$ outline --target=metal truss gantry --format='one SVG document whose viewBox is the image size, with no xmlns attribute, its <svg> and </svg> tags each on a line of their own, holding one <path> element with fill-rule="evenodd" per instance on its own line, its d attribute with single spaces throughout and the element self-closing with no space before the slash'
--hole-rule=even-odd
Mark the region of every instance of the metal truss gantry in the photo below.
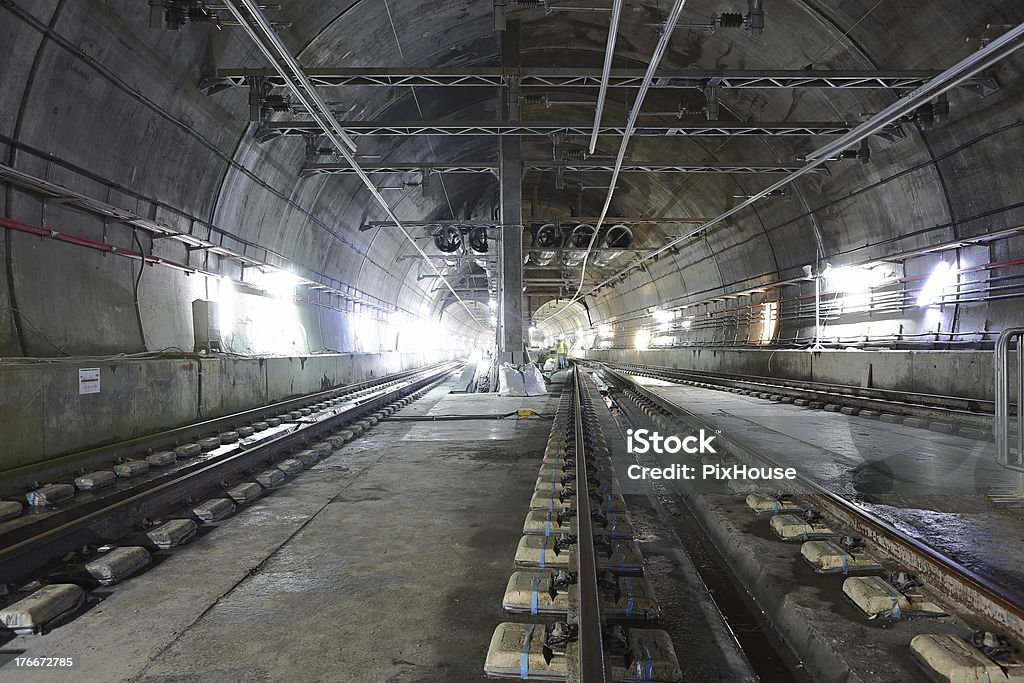
<svg viewBox="0 0 1024 683">
<path fill-rule="evenodd" d="M 675 163 L 647 161 L 625 162 L 619 171 L 625 173 L 681 173 L 730 174 L 768 174 L 789 173 L 799 168 L 801 164 L 741 164 L 722 162 Z M 485 162 L 417 163 L 396 163 L 362 164 L 362 169 L 368 173 L 399 173 L 419 172 L 425 175 L 434 173 L 457 174 L 477 174 L 496 173 L 498 165 L 497 161 Z M 560 169 L 566 172 L 609 172 L 613 170 L 614 163 L 594 161 L 553 162 L 549 161 L 523 161 L 523 170 L 530 172 L 556 172 Z M 305 165 L 300 175 L 306 177 L 320 174 L 333 175 L 347 175 L 355 172 L 343 161 L 332 162 L 312 162 Z"/>
<path fill-rule="evenodd" d="M 589 137 L 593 129 L 592 123 L 552 121 L 435 121 L 340 121 L 340 128 L 351 137 L 368 136 L 550 136 L 554 134 Z M 633 132 L 633 136 L 709 137 L 758 136 L 772 137 L 785 136 L 826 136 L 846 134 L 857 126 L 858 122 L 782 122 L 762 123 L 711 121 L 694 122 L 648 123 L 639 124 Z M 270 121 L 260 125 L 256 132 L 257 140 L 264 141 L 283 135 L 317 135 L 322 131 L 314 121 Z M 625 123 L 601 124 L 598 134 L 620 136 L 625 133 Z M 904 136 L 898 125 L 890 125 L 879 131 L 878 135 L 890 141 Z"/>
<path fill-rule="evenodd" d="M 571 88 L 596 88 L 601 85 L 601 69 L 483 67 L 433 68 L 379 67 L 375 68 L 308 68 L 307 73 L 314 86 L 322 87 L 357 86 L 468 87 Z M 651 87 L 664 89 L 695 88 L 703 90 L 708 87 L 759 89 L 790 88 L 888 89 L 907 90 L 916 89 L 941 72 L 932 70 L 848 71 L 806 70 L 664 70 L 655 77 Z M 244 87 L 251 76 L 261 77 L 273 86 L 285 86 L 274 70 L 234 68 L 217 70 L 215 75 L 204 78 L 199 85 L 208 95 L 232 87 Z M 608 83 L 610 88 L 638 88 L 643 80 L 644 69 L 612 69 Z M 999 88 L 993 77 L 976 76 L 960 85 L 981 95 L 986 95 Z"/>
</svg>

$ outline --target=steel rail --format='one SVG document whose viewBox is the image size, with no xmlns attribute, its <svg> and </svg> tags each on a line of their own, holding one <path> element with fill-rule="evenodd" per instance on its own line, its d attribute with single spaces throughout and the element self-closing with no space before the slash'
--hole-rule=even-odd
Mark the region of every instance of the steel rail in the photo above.
<svg viewBox="0 0 1024 683">
<path fill-rule="evenodd" d="M 601 598 L 597 580 L 597 564 L 591 514 L 588 474 L 588 449 L 585 430 L 582 395 L 583 383 L 580 369 L 574 366 L 572 373 L 573 379 L 573 399 L 575 443 L 575 467 L 578 581 L 579 591 L 578 622 L 578 669 L 581 683 L 604 683 L 610 680 L 610 668 L 605 660 L 602 632 L 602 615 Z"/>
<path fill-rule="evenodd" d="M 100 463 L 136 456 L 141 452 L 170 449 L 185 442 L 194 441 L 206 435 L 216 434 L 243 424 L 258 421 L 329 398 L 349 396 L 376 386 L 394 384 L 419 373 L 442 367 L 449 363 L 445 362 L 425 367 L 395 373 L 378 378 L 341 386 L 190 424 L 57 456 L 43 461 L 0 471 L 1 492 L 26 486 L 35 481 L 44 481 L 65 475 L 69 472 L 92 467 Z"/>
<path fill-rule="evenodd" d="M 127 533 L 139 519 L 159 517 L 193 494 L 217 487 L 223 482 L 269 460 L 282 451 L 301 446 L 334 430 L 339 422 L 360 416 L 407 393 L 414 392 L 447 375 L 456 364 L 444 364 L 385 391 L 344 412 L 243 450 L 192 464 L 167 475 L 151 479 L 136 487 L 127 488 L 94 498 L 41 519 L 36 523 L 15 529 L 0 538 L 0 583 L 17 583 L 53 564 L 56 559 L 85 546 L 106 543 Z"/>
<path fill-rule="evenodd" d="M 1024 595 L 1014 589 L 997 583 L 975 572 L 850 501 L 830 491 L 798 472 L 796 482 L 807 490 L 815 505 L 921 577 L 927 584 L 955 606 L 968 610 L 996 624 L 1019 642 L 1024 642 Z M 601 371 L 620 386 L 628 386 L 665 410 L 681 418 L 692 427 L 707 428 L 713 425 L 680 405 L 655 393 L 605 366 Z M 716 440 L 726 451 L 741 458 L 761 462 L 771 467 L 785 467 L 778 460 L 716 430 Z"/>
</svg>

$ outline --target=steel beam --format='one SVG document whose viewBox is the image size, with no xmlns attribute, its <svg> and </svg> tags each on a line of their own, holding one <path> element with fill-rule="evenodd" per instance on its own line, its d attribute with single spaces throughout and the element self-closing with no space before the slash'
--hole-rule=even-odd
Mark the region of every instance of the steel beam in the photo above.
<svg viewBox="0 0 1024 683">
<path fill-rule="evenodd" d="M 491 221 L 459 220 L 437 220 L 433 221 L 403 221 L 403 225 L 407 227 L 416 228 L 422 227 L 433 228 L 448 226 L 453 226 L 471 228 L 475 227 L 496 228 L 502 227 L 502 223 Z M 394 224 L 389 221 L 370 221 L 360 226 L 360 231 L 366 231 L 381 228 L 395 228 Z"/>
<path fill-rule="evenodd" d="M 350 136 L 418 136 L 425 135 L 448 136 L 549 136 L 555 134 L 590 136 L 593 127 L 588 123 L 553 121 L 458 121 L 437 120 L 433 121 L 338 121 L 341 130 Z M 703 137 L 764 136 L 768 137 L 791 136 L 845 135 L 860 124 L 853 122 L 781 122 L 759 123 L 715 121 L 648 123 L 638 124 L 632 134 L 638 136 Z M 256 135 L 261 142 L 283 135 L 316 135 L 323 132 L 315 121 L 271 121 L 260 125 Z M 903 134 L 898 124 L 890 124 L 874 133 L 890 140 L 901 138 Z M 626 126 L 622 124 L 602 124 L 599 134 L 619 136 L 624 134 Z"/>
<path fill-rule="evenodd" d="M 561 68 L 469 67 L 415 69 L 403 67 L 343 68 L 328 67 L 306 70 L 314 86 L 323 87 L 351 86 L 474 87 L 503 87 L 516 78 L 521 88 L 600 88 L 602 69 Z M 916 89 L 941 72 L 934 70 L 831 71 L 827 70 L 726 70 L 666 69 L 657 73 L 650 87 L 663 89 L 694 88 L 702 90 L 706 87 L 758 89 L 797 88 L 842 89 Z M 245 86 L 247 76 L 263 76 L 271 85 L 283 87 L 285 83 L 273 69 L 217 69 L 215 75 L 203 79 L 199 87 L 210 94 L 226 88 Z M 644 69 L 611 69 L 608 81 L 609 88 L 639 88 L 644 76 Z M 999 88 L 994 78 L 980 75 L 966 81 L 960 85 L 985 96 Z"/>
<path fill-rule="evenodd" d="M 788 173 L 800 168 L 800 164 L 743 164 L 724 162 L 706 162 L 680 163 L 649 161 L 630 161 L 622 163 L 620 173 L 705 173 L 709 174 L 722 173 L 733 174 Z M 611 172 L 614 168 L 614 162 L 600 162 L 591 160 L 580 162 L 527 162 L 525 166 L 526 170 L 540 172 L 553 172 L 560 168 L 567 172 Z"/>
</svg>

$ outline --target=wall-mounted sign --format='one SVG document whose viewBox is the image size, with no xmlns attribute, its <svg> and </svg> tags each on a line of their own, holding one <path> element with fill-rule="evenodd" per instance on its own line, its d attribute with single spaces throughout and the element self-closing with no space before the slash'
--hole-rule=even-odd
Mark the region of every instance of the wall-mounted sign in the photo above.
<svg viewBox="0 0 1024 683">
<path fill-rule="evenodd" d="M 84 368 L 79 370 L 79 391 L 80 395 L 89 394 L 95 394 L 100 393 L 100 368 Z"/>
</svg>

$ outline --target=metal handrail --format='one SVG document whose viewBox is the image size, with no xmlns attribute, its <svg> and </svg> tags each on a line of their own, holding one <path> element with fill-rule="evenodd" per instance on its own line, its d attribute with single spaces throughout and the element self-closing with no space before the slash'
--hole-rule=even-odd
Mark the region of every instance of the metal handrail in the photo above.
<svg viewBox="0 0 1024 683">
<path fill-rule="evenodd" d="M 1024 368 L 1024 326 L 1004 330 L 996 341 L 994 366 L 995 376 L 995 420 L 994 431 L 997 459 L 1002 466 L 1024 473 L 1024 431 L 1021 427 L 1024 422 Z M 1010 345 L 1016 339 L 1017 372 L 1016 381 L 1016 418 L 1017 422 L 1016 451 L 1011 448 L 1010 437 L 1011 428 L 1010 407 L 1010 372 L 1009 367 Z"/>
</svg>

